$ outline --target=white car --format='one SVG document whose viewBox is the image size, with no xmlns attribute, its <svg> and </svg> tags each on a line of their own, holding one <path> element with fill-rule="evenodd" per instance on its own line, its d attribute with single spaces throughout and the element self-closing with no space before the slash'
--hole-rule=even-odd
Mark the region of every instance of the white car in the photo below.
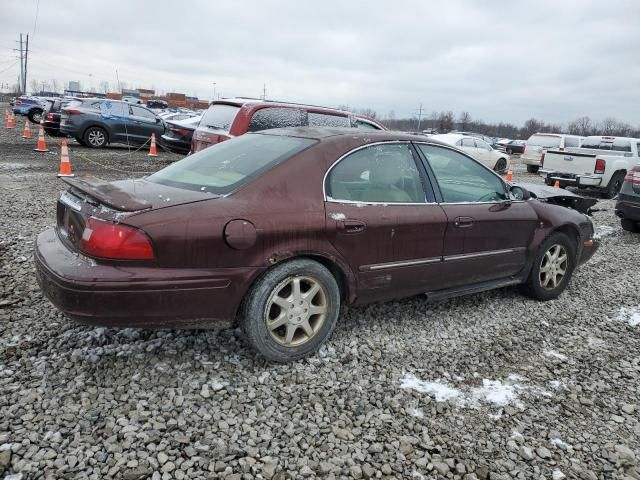
<svg viewBox="0 0 640 480">
<path fill-rule="evenodd" d="M 491 145 L 480 138 L 459 134 L 449 133 L 451 134 L 434 135 L 431 138 L 445 142 L 460 149 L 487 167 L 499 173 L 504 173 L 510 168 L 510 157 L 505 153 L 494 149 Z"/>
<path fill-rule="evenodd" d="M 563 151 L 566 148 L 580 147 L 584 137 L 573 135 L 569 135 L 550 133 L 536 133 L 527 140 L 524 152 L 521 157 L 522 162 L 527 165 L 527 171 L 530 173 L 537 173 L 541 164 L 541 160 L 545 152 L 550 149 Z"/>
</svg>

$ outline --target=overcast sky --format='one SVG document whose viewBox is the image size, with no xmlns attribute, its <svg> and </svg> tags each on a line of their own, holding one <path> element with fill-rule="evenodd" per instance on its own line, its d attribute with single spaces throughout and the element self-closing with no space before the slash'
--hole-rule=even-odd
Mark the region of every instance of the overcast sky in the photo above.
<svg viewBox="0 0 640 480">
<path fill-rule="evenodd" d="M 223 96 L 261 96 L 264 83 L 269 98 L 333 106 L 342 105 L 376 110 L 384 118 L 392 109 L 397 117 L 411 117 L 421 102 L 428 115 L 435 110 L 469 111 L 474 119 L 521 123 L 531 116 L 553 122 L 565 122 L 586 114 L 597 120 L 609 116 L 640 125 L 640 0 L 485 0 L 413 1 L 267 1 L 105 1 L 66 0 L 62 2 L 27 0 L 0 0 L 0 82 L 16 83 L 19 70 L 13 50 L 20 33 L 30 33 L 29 80 L 79 80 L 84 88 L 108 81 L 114 87 L 118 78 L 128 86 L 182 92 L 210 99 L 214 89 Z"/>
</svg>

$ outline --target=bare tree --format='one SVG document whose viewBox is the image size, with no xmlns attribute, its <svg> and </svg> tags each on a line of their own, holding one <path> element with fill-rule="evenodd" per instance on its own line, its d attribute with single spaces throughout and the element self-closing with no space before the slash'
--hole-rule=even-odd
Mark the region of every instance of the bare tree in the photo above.
<svg viewBox="0 0 640 480">
<path fill-rule="evenodd" d="M 589 116 L 582 116 L 572 121 L 567 125 L 567 129 L 568 133 L 576 135 L 587 136 L 593 134 L 595 127 Z"/>
<path fill-rule="evenodd" d="M 452 111 L 445 112 L 443 111 L 438 114 L 438 131 L 441 133 L 446 133 L 454 129 L 454 115 Z"/>
<path fill-rule="evenodd" d="M 99 83 L 99 91 L 106 94 L 107 93 L 109 92 L 109 82 L 104 80 Z"/>
<path fill-rule="evenodd" d="M 530 118 L 525 122 L 523 127 L 521 131 L 522 138 L 528 138 L 532 135 L 543 130 L 544 122 L 539 121 L 534 118 Z"/>
<path fill-rule="evenodd" d="M 30 82 L 30 87 L 33 94 L 35 94 L 39 92 L 40 86 L 39 82 L 35 79 L 32 79 Z"/>
<path fill-rule="evenodd" d="M 359 109 L 357 113 L 368 117 L 374 119 L 377 117 L 377 113 L 375 110 L 368 108 L 361 108 L 363 109 Z"/>
<path fill-rule="evenodd" d="M 395 120 L 396 117 L 395 112 L 394 110 L 390 110 L 387 115 L 387 119 L 390 120 Z"/>
<path fill-rule="evenodd" d="M 460 113 L 458 121 L 460 129 L 464 131 L 467 130 L 467 129 L 472 119 L 470 113 L 466 111 Z"/>
</svg>

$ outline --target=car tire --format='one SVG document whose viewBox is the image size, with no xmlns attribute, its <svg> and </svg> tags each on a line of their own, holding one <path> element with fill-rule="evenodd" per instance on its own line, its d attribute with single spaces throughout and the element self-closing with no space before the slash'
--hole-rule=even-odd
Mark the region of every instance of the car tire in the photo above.
<svg viewBox="0 0 640 480">
<path fill-rule="evenodd" d="M 635 222 L 631 220 L 627 219 L 621 219 L 621 225 L 623 230 L 633 233 L 640 233 L 640 222 Z"/>
<path fill-rule="evenodd" d="M 108 142 L 108 137 L 107 133 L 104 129 L 100 127 L 92 126 L 87 129 L 82 137 L 85 145 L 91 148 L 102 148 L 106 146 Z"/>
<path fill-rule="evenodd" d="M 507 167 L 507 160 L 504 158 L 499 158 L 496 163 L 494 167 L 494 171 L 501 174 L 505 172 Z"/>
<path fill-rule="evenodd" d="M 42 120 L 42 115 L 44 111 L 41 109 L 36 108 L 29 111 L 27 116 L 28 116 L 29 121 L 34 124 L 39 124 Z"/>
<path fill-rule="evenodd" d="M 87 146 L 83 139 L 79 137 L 74 137 L 76 141 L 77 142 L 81 145 L 86 147 Z"/>
<path fill-rule="evenodd" d="M 527 165 L 527 172 L 530 173 L 538 173 L 539 169 L 539 166 L 535 165 Z"/>
<path fill-rule="evenodd" d="M 295 361 L 313 354 L 330 336 L 337 322 L 340 308 L 340 291 L 335 278 L 323 265 L 309 259 L 295 259 L 275 266 L 262 275 L 250 289 L 243 302 L 240 322 L 250 345 L 268 360 L 281 363 Z M 319 313 L 311 313 L 312 307 Z"/>
<path fill-rule="evenodd" d="M 564 291 L 570 280 L 576 265 L 576 243 L 563 233 L 555 232 L 550 235 L 540 246 L 534 258 L 532 268 L 528 279 L 524 286 L 524 290 L 527 295 L 535 299 L 545 301 L 555 299 Z"/>
<path fill-rule="evenodd" d="M 615 197 L 619 192 L 623 184 L 626 173 L 621 171 L 614 173 L 602 195 L 606 199 L 611 199 Z"/>
</svg>

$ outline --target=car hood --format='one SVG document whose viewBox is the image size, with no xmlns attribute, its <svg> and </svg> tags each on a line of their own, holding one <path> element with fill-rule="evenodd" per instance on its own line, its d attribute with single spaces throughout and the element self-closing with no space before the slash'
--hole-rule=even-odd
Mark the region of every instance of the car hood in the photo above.
<svg viewBox="0 0 640 480">
<path fill-rule="evenodd" d="M 588 215 L 592 212 L 591 208 L 597 203 L 597 199 L 583 197 L 567 190 L 543 185 L 528 183 L 518 183 L 517 185 L 522 187 L 529 191 L 533 197 L 545 202 L 567 207 Z"/>
<path fill-rule="evenodd" d="M 217 198 L 220 196 L 206 192 L 202 192 L 178 188 L 147 181 L 145 178 L 110 182 L 93 177 L 84 177 L 80 178 L 64 178 L 63 180 L 75 190 L 83 193 L 108 208 L 123 212 L 135 212 L 152 209 L 157 209 L 187 203 Z"/>
</svg>

